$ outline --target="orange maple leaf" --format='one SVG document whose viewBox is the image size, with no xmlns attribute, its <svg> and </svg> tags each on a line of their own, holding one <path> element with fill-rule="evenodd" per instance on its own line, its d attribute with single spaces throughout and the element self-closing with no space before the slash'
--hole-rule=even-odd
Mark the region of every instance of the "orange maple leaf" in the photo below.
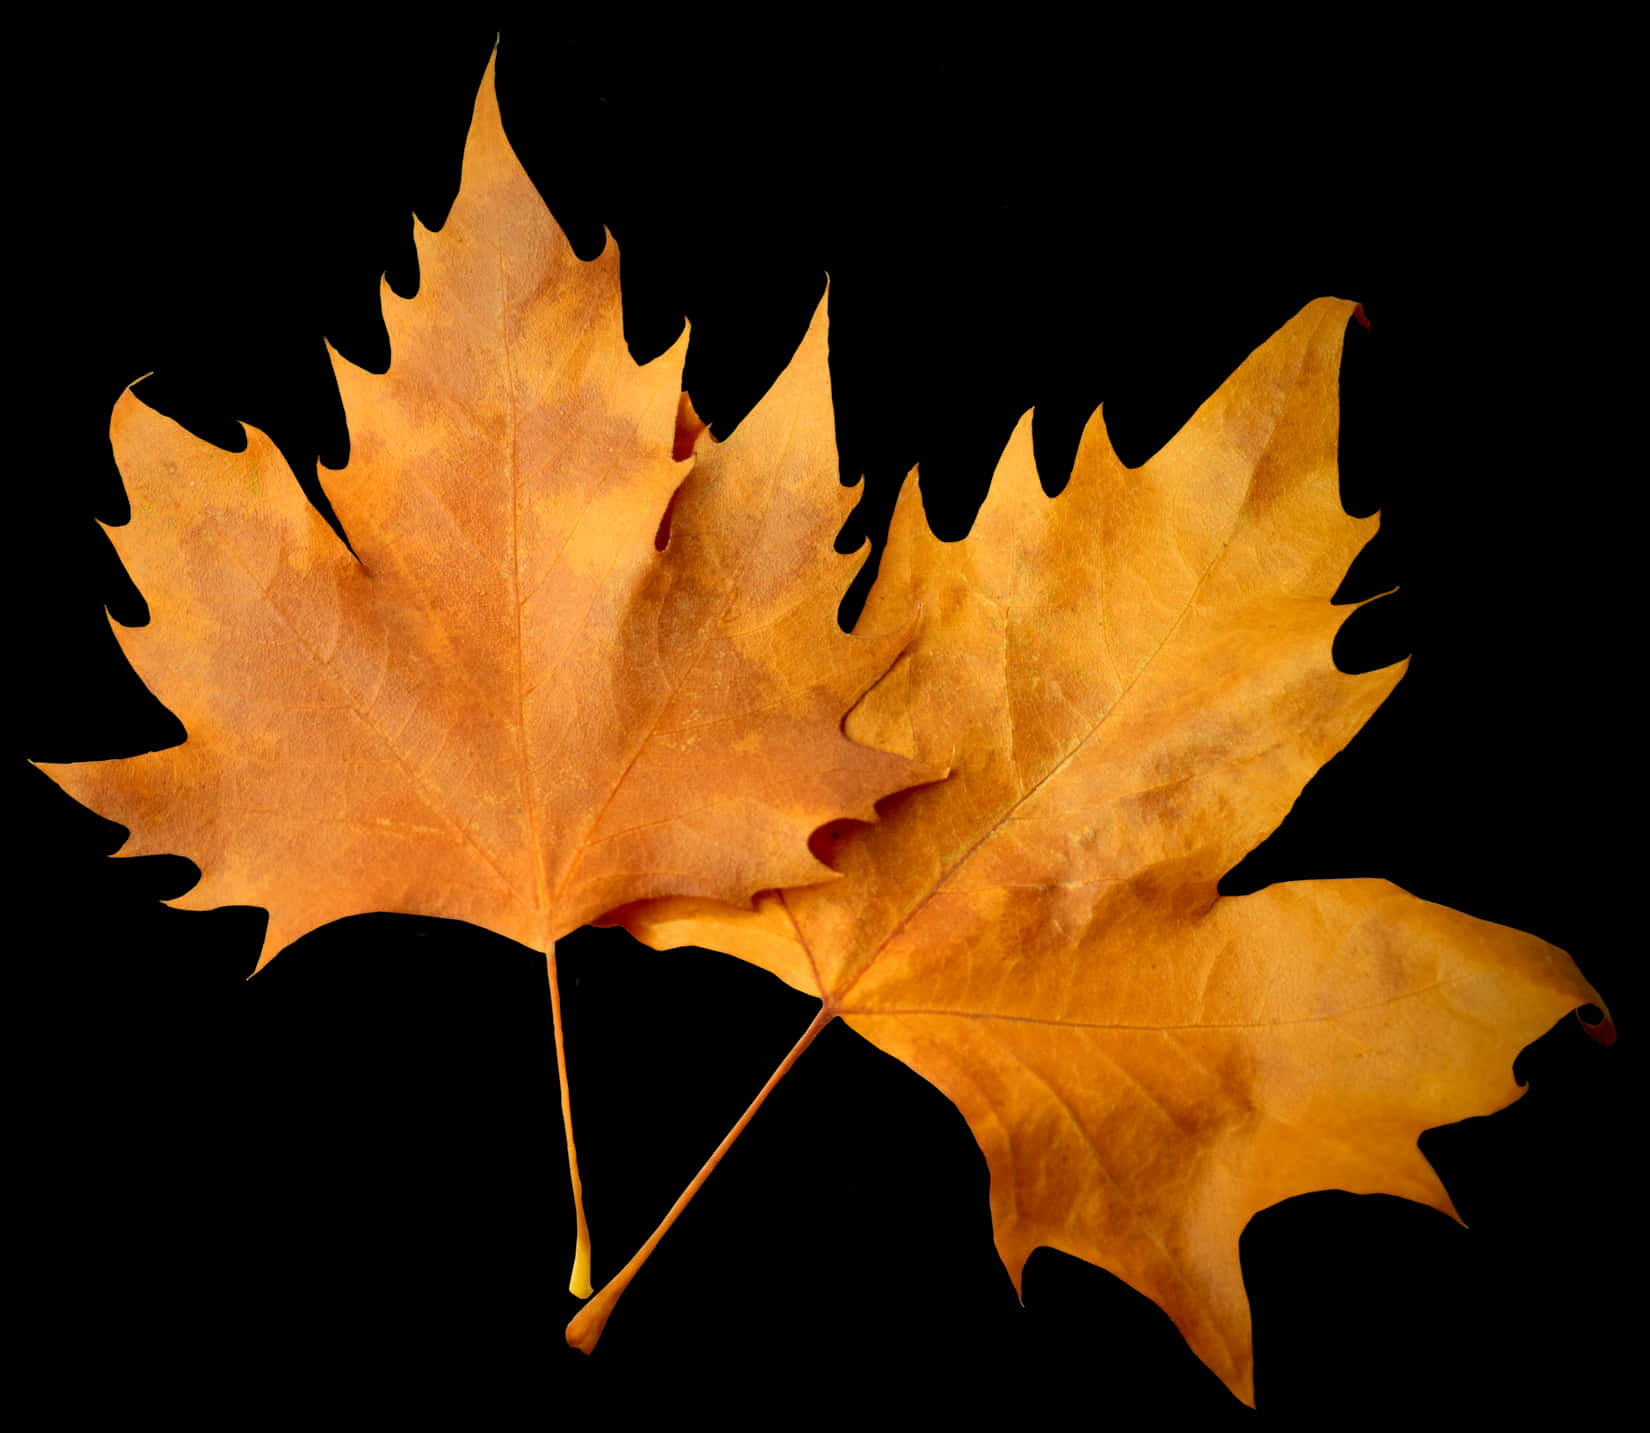
<svg viewBox="0 0 1650 1433">
<path fill-rule="evenodd" d="M 1154 460 L 1131 472 L 1116 459 L 1097 411 L 1061 498 L 1045 497 L 1033 461 L 1029 414 L 1012 437 L 970 538 L 952 546 L 931 537 L 908 481 L 864 619 L 876 628 L 917 609 L 922 625 L 908 652 L 849 716 L 850 735 L 953 772 L 947 780 L 884 802 L 880 824 L 838 827 L 834 863 L 844 879 L 765 895 L 750 911 L 693 899 L 645 903 L 613 917 L 655 948 L 692 944 L 733 952 L 821 999 L 820 1013 L 752 1107 L 836 1016 L 938 1085 L 959 1107 L 988 1159 L 997 1247 L 1017 1287 L 1030 1251 L 1045 1244 L 1106 1266 L 1165 1308 L 1199 1356 L 1245 1401 L 1253 1401 L 1252 1345 L 1237 1239 L 1254 1212 L 1323 1187 L 1396 1194 L 1455 1213 L 1415 1140 L 1426 1128 L 1501 1108 L 1517 1097 L 1512 1059 L 1565 1012 L 1598 998 L 1565 953 L 1536 938 L 1429 903 L 1381 880 L 1303 880 L 1222 898 L 1218 880 L 1279 823 L 1312 773 L 1343 747 L 1400 680 L 1403 664 L 1352 677 L 1335 670 L 1330 646 L 1343 614 L 1330 604 L 1348 564 L 1377 524 L 1340 510 L 1336 468 L 1338 358 L 1352 304 L 1320 299 L 1254 354 Z M 621 1292 L 723 1151 L 726 1141 L 638 1256 L 571 1323 L 568 1341 L 590 1350 Z"/>
<path fill-rule="evenodd" d="M 680 390 L 687 335 L 645 367 L 632 362 L 623 339 L 617 246 L 580 263 L 513 155 L 502 127 L 489 63 L 465 151 L 462 189 L 444 227 L 417 232 L 422 291 L 411 301 L 382 290 L 393 361 L 380 377 L 332 355 L 352 434 L 350 462 L 325 480 L 353 554 L 307 501 L 269 438 L 252 429 L 240 454 L 207 444 L 126 392 L 114 408 L 110 436 L 133 515 L 110 535 L 151 609 L 148 627 L 116 630 L 131 664 L 188 731 L 184 744 L 130 759 L 43 766 L 76 799 L 132 829 L 124 854 L 180 852 L 202 867 L 199 885 L 171 903 L 190 910 L 245 903 L 270 910 L 259 968 L 305 932 L 351 914 L 384 910 L 468 920 L 547 953 L 554 994 L 554 941 L 617 904 L 675 893 L 747 902 L 756 891 L 830 876 L 808 849 L 809 833 L 838 816 L 874 817 L 873 800 L 934 772 L 845 737 L 842 716 L 897 655 L 904 633 L 857 639 L 838 630 L 832 607 L 853 562 L 830 549 L 854 496 L 837 483 L 823 300 L 794 361 L 729 443 L 715 445 Z M 581 1212 L 574 1290 L 588 1293 L 588 1246 Z"/>
</svg>

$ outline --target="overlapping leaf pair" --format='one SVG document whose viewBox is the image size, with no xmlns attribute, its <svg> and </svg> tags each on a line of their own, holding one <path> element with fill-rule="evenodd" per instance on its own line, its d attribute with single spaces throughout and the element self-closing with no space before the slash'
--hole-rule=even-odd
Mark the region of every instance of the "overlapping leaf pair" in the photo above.
<svg viewBox="0 0 1650 1433">
<path fill-rule="evenodd" d="M 837 1016 L 927 1077 L 956 1102 L 987 1156 L 998 1249 L 1016 1283 L 1030 1250 L 1045 1243 L 1106 1266 L 1156 1300 L 1237 1396 L 1252 1399 L 1252 1355 L 1237 1236 L 1258 1209 L 1320 1187 L 1396 1193 L 1449 1211 L 1449 1199 L 1415 1144 L 1421 1130 L 1509 1103 L 1513 1056 L 1564 1012 L 1597 998 L 1562 951 L 1369 880 L 1299 882 L 1223 899 L 1218 879 L 1278 824 L 1311 774 L 1346 744 L 1402 676 L 1401 666 L 1352 678 L 1334 669 L 1332 593 L 1375 524 L 1341 512 L 1336 469 L 1338 359 L 1350 303 L 1314 302 L 1251 357 L 1156 459 L 1126 471 L 1094 415 L 1061 498 L 1044 497 L 1023 420 L 966 542 L 937 543 L 908 482 L 857 636 L 838 631 L 834 613 L 854 560 L 831 551 L 853 496 L 838 483 L 823 301 L 791 365 L 730 441 L 716 445 L 680 390 L 687 337 L 650 365 L 634 365 L 623 342 L 617 251 L 580 263 L 509 150 L 488 69 L 476 107 L 458 200 L 440 233 L 419 232 L 419 297 L 384 296 L 393 362 L 383 377 L 334 361 L 351 429 L 351 461 L 324 481 L 355 553 L 315 514 L 263 434 L 236 455 L 201 442 L 126 393 L 110 427 L 133 518 L 112 536 L 152 611 L 149 626 L 119 632 L 133 666 L 189 732 L 184 745 L 132 759 L 49 768 L 75 797 L 133 830 L 127 853 L 180 852 L 203 870 L 181 907 L 258 904 L 271 912 L 260 966 L 309 929 L 356 912 L 391 910 L 468 920 L 546 952 L 577 925 L 604 918 L 655 946 L 704 945 L 745 958 L 822 1001 L 790 1060 Z M 574 1320 L 569 1339 L 588 1349 L 655 1238 Z M 575 1291 L 590 1292 L 582 1212 Z M 832 832 L 828 867 L 809 848 L 822 827 Z"/>
</svg>

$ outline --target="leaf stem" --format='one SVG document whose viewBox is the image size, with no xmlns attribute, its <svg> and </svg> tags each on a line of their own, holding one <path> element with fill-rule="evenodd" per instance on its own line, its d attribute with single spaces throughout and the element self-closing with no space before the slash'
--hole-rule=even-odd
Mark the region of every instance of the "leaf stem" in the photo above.
<svg viewBox="0 0 1650 1433">
<path fill-rule="evenodd" d="M 574 1317 L 565 1330 L 568 1344 L 588 1354 L 594 1349 L 617 1301 L 626 1288 L 785 1074 L 836 1014 L 834 1007 L 823 1005 L 816 1016 L 709 1158 L 672 1206 L 654 1232 L 619 1273 Z"/>
<path fill-rule="evenodd" d="M 555 1051 L 576 1225 L 575 1257 L 569 1284 L 569 1291 L 580 1299 L 588 1299 L 594 1290 L 591 1280 L 591 1250 L 572 1124 L 570 1096 L 555 951 L 555 941 L 546 946 L 546 963 L 553 1018 Z"/>
</svg>

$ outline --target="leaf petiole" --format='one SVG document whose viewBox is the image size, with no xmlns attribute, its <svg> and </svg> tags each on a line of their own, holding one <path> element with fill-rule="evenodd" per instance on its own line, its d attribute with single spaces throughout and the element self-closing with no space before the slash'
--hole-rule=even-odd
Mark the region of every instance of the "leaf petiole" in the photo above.
<svg viewBox="0 0 1650 1433">
<path fill-rule="evenodd" d="M 546 964 L 552 1010 L 556 1059 L 576 1226 L 575 1256 L 569 1284 L 569 1291 L 580 1299 L 588 1299 L 594 1290 L 591 1280 L 591 1249 L 572 1125 L 570 1097 L 554 941 L 546 946 Z"/>
<path fill-rule="evenodd" d="M 748 1124 L 765 1100 L 814 1039 L 837 1016 L 834 1007 L 824 1005 L 743 1113 L 666 1214 L 654 1232 L 618 1274 L 569 1322 L 565 1333 L 568 1344 L 588 1354 L 594 1349 L 620 1296 Z"/>
</svg>

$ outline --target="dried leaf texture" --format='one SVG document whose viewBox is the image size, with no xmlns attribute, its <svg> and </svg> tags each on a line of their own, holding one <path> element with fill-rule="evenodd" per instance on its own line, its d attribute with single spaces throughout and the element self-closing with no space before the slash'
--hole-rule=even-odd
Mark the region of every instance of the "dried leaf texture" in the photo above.
<svg viewBox="0 0 1650 1433">
<path fill-rule="evenodd" d="M 1377 520 L 1346 517 L 1336 491 L 1337 373 L 1349 303 L 1318 300 L 1253 355 L 1155 459 L 1131 472 L 1116 459 L 1098 411 L 1085 431 L 1069 487 L 1053 501 L 1041 491 L 1027 416 L 1013 435 L 969 539 L 947 546 L 928 534 L 913 482 L 905 488 L 865 619 L 875 631 L 915 607 L 923 625 L 910 651 L 850 716 L 850 735 L 953 772 L 947 781 L 885 802 L 882 823 L 835 830 L 836 882 L 764 896 L 750 913 L 692 901 L 651 903 L 619 918 L 650 945 L 699 944 L 732 951 L 820 998 L 861 1033 L 935 1082 L 961 1109 L 989 1162 L 996 1245 L 1017 1286 L 1030 1251 L 1046 1244 L 1103 1265 L 1158 1302 L 1232 1391 L 1253 1402 L 1253 1354 L 1237 1238 L 1255 1211 L 1322 1187 L 1397 1194 L 1454 1213 L 1415 1140 L 1425 1128 L 1498 1109 L 1517 1097 L 1512 1059 L 1565 1012 L 1596 997 L 1565 954 L 1537 939 L 1418 899 L 1382 880 L 1307 880 L 1221 898 L 1218 879 L 1278 825 L 1311 775 L 1346 744 L 1402 677 L 1401 664 L 1356 677 L 1336 671 L 1330 645 L 1344 614 L 1330 599 Z"/>
<path fill-rule="evenodd" d="M 125 853 L 181 852 L 204 872 L 180 906 L 261 905 L 271 912 L 259 966 L 308 930 L 352 913 L 387 910 L 464 919 L 538 948 L 621 902 L 676 892 L 742 902 L 758 890 L 829 877 L 807 848 L 808 833 L 837 816 L 871 817 L 873 800 L 930 773 L 846 738 L 842 715 L 896 656 L 903 634 L 853 639 L 836 629 L 828 596 L 844 586 L 853 561 L 830 551 L 853 496 L 837 484 L 823 300 L 794 361 L 730 443 L 714 446 L 680 391 L 687 335 L 659 359 L 638 367 L 624 345 L 617 247 L 579 262 L 513 155 L 501 125 L 490 63 L 476 105 L 457 203 L 440 231 L 417 230 L 421 291 L 409 302 L 382 288 L 393 362 L 377 376 L 332 355 L 351 431 L 349 464 L 324 479 L 354 556 L 305 499 L 271 441 L 252 429 L 240 454 L 206 444 L 126 392 L 115 408 L 110 433 L 133 513 L 111 536 L 152 612 L 148 627 L 118 632 L 132 665 L 188 730 L 185 744 L 133 759 L 47 767 L 73 796 L 134 832 Z"/>
</svg>

